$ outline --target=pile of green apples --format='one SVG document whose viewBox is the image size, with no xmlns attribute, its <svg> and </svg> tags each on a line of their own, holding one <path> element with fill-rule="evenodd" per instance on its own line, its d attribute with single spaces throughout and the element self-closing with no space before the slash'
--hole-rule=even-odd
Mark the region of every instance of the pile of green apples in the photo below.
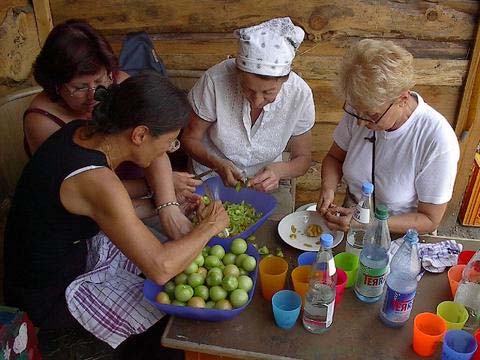
<svg viewBox="0 0 480 360">
<path fill-rule="evenodd" d="M 247 243 L 244 239 L 236 238 L 231 243 L 230 252 L 227 253 L 222 245 L 206 246 L 193 262 L 181 273 L 165 284 L 163 291 L 159 292 L 156 297 L 157 303 L 198 308 L 212 308 L 226 310 L 240 307 L 248 302 L 248 293 L 252 288 L 254 283 L 249 273 L 255 270 L 257 265 L 255 257 L 246 254 Z"/>
</svg>

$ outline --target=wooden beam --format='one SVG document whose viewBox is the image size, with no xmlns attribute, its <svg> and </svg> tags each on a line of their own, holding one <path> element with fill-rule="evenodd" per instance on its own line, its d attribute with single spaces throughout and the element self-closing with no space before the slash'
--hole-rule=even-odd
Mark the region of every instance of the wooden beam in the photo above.
<svg viewBox="0 0 480 360">
<path fill-rule="evenodd" d="M 53 27 L 53 23 L 49 0 L 33 0 L 34 11 L 36 20 L 38 36 L 40 45 L 42 47 L 48 35 Z"/>
<path fill-rule="evenodd" d="M 95 0 L 72 1 L 68 0 L 50 0 L 55 24 L 72 17 L 86 19 L 95 27 L 112 34 L 147 29 L 151 32 L 229 32 L 241 27 L 250 26 L 275 17 L 289 16 L 306 31 L 311 39 L 336 39 L 349 36 L 370 37 L 425 39 L 446 40 L 467 40 L 473 38 L 479 6 L 479 2 L 472 0 L 447 0 L 389 1 L 345 0 L 334 2 L 330 0 L 284 0 L 268 1 L 246 0 L 241 1 L 195 0 L 148 0 L 140 1 L 106 0 L 99 2 Z"/>
<path fill-rule="evenodd" d="M 447 209 L 447 213 L 458 215 L 459 208 L 467 185 L 473 163 L 476 150 L 480 140 L 480 23 L 477 27 L 477 33 L 471 59 L 467 78 L 460 107 L 458 119 L 455 128 L 456 133 L 460 140 L 460 160 L 458 166 L 458 173 L 452 198 Z"/>
</svg>

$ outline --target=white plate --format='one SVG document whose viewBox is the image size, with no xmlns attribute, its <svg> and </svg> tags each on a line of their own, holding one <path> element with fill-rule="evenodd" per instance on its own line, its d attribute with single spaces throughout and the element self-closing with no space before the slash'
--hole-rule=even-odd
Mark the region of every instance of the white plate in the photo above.
<svg viewBox="0 0 480 360">
<path fill-rule="evenodd" d="M 304 234 L 309 224 L 316 224 L 320 226 L 323 232 L 328 232 L 334 236 L 333 247 L 339 245 L 343 239 L 344 233 L 340 231 L 334 233 L 329 230 L 325 223 L 324 219 L 315 211 L 297 211 L 286 216 L 278 223 L 278 232 L 282 240 L 293 247 L 305 251 L 318 251 L 320 247 L 319 242 L 319 237 L 311 237 Z M 291 239 L 290 236 L 292 234 L 291 227 L 293 224 L 296 229 L 296 239 Z"/>
<path fill-rule="evenodd" d="M 309 204 L 305 204 L 297 208 L 296 211 L 299 212 L 297 211 L 311 210 L 315 211 L 316 209 L 316 203 L 307 203 Z"/>
</svg>

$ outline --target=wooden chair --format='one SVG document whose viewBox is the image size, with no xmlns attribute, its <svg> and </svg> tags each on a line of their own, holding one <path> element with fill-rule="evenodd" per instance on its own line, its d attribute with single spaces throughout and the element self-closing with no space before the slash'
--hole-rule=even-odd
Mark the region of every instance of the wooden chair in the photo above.
<svg viewBox="0 0 480 360">
<path fill-rule="evenodd" d="M 38 86 L 15 91 L 0 98 L 0 199 L 4 199 L 12 195 L 19 177 L 28 159 L 23 146 L 23 113 L 28 107 L 33 97 L 43 89 Z"/>
</svg>

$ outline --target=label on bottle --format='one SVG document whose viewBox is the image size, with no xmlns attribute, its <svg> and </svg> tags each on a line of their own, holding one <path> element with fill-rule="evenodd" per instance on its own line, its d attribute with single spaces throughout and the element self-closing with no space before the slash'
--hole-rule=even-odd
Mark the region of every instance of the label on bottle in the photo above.
<svg viewBox="0 0 480 360">
<path fill-rule="evenodd" d="M 335 302 L 335 298 L 333 301 L 328 304 L 326 304 L 326 308 L 327 312 L 326 317 L 326 322 L 325 327 L 327 328 L 331 325 L 333 321 L 334 308 Z"/>
<path fill-rule="evenodd" d="M 353 218 L 360 223 L 364 224 L 368 224 L 370 219 L 370 209 L 367 209 L 363 208 L 359 205 L 358 204 L 355 208 L 353 215 Z"/>
<path fill-rule="evenodd" d="M 370 268 L 366 266 L 360 262 L 358 272 L 355 288 L 358 293 L 366 297 L 376 298 L 382 294 L 387 271 L 387 267 L 379 268 Z"/>
<path fill-rule="evenodd" d="M 415 291 L 408 293 L 400 293 L 392 289 L 387 285 L 386 293 L 382 309 L 385 318 L 392 322 L 398 323 L 400 324 L 405 322 L 409 319 L 413 304 L 416 293 Z"/>
<path fill-rule="evenodd" d="M 335 263 L 333 258 L 332 258 L 328 261 L 328 265 L 329 275 L 332 276 L 336 274 L 336 268 Z"/>
</svg>

